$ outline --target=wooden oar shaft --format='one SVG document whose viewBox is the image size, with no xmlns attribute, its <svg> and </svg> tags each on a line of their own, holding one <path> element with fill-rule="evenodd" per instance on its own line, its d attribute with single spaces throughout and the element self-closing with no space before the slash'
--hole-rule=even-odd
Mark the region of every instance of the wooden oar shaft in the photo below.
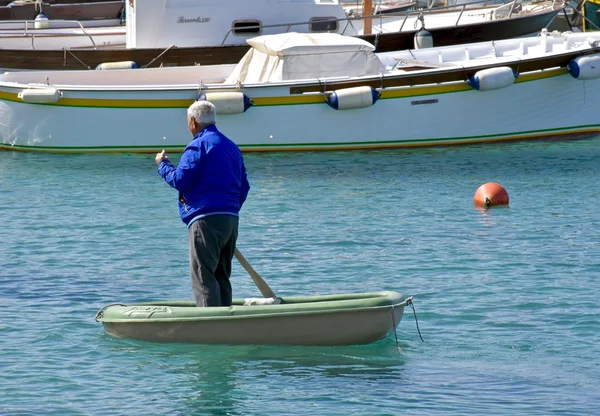
<svg viewBox="0 0 600 416">
<path fill-rule="evenodd" d="M 276 297 L 274 293 L 269 286 L 247 261 L 240 251 L 236 247 L 234 254 L 236 258 L 242 266 L 249 274 L 258 288 L 262 295 L 266 298 L 274 298 Z"/>
</svg>

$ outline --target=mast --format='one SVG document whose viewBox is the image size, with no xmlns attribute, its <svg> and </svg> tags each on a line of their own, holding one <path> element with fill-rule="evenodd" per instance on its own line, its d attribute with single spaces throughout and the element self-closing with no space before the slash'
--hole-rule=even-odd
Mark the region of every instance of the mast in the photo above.
<svg viewBox="0 0 600 416">
<path fill-rule="evenodd" d="M 372 0 L 363 0 L 363 17 L 365 16 L 372 16 L 373 11 L 372 4 Z M 363 32 L 366 36 L 372 34 L 372 20 L 370 17 L 368 18 L 364 18 L 363 21 Z"/>
</svg>

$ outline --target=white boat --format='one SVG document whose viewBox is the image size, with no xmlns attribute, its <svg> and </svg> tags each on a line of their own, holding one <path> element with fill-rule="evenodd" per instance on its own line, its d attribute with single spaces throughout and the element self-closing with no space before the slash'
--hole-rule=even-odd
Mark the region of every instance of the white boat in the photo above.
<svg viewBox="0 0 600 416">
<path fill-rule="evenodd" d="M 452 29 L 527 16 L 543 15 L 553 11 L 552 17 L 564 7 L 562 1 L 548 0 L 533 4 L 521 3 L 517 0 L 494 6 L 470 4 L 457 9 L 441 9 L 403 13 L 381 14 L 369 19 L 357 18 L 349 19 L 348 15 L 356 14 L 355 10 L 346 8 L 337 0 L 301 0 L 273 2 L 269 0 L 256 0 L 252 2 L 237 0 L 221 0 L 200 5 L 184 2 L 172 6 L 165 0 L 152 2 L 133 0 L 126 7 L 127 35 L 127 48 L 166 48 L 173 44 L 182 47 L 244 45 L 245 40 L 254 36 L 293 32 L 307 33 L 324 32 L 355 36 L 397 33 L 404 32 L 412 34 L 422 26 L 421 19 L 427 30 Z M 374 12 L 380 10 L 381 6 L 375 5 Z M 539 31 L 542 26 L 526 34 Z M 472 35 L 483 29 L 477 28 Z"/>
<path fill-rule="evenodd" d="M 103 71 L 51 71 L 6 73 L 0 77 L 0 139 L 2 148 L 10 150 L 63 152 L 154 152 L 164 148 L 170 151 L 181 151 L 190 139 L 185 120 L 187 107 L 196 99 L 207 99 L 217 106 L 219 128 L 245 151 L 270 151 L 410 147 L 591 134 L 600 132 L 596 108 L 600 105 L 600 33 L 568 33 L 455 46 L 374 54 L 372 45 L 360 39 L 332 34 L 308 34 L 289 33 L 248 39 L 251 49 L 237 65 L 223 65 Z"/>
<path fill-rule="evenodd" d="M 523 5 L 517 0 L 498 6 L 471 6 L 450 10 L 435 10 L 397 14 L 381 14 L 365 21 L 361 18 L 349 19 L 344 7 L 336 0 L 298 0 L 290 1 L 254 0 L 226 0 L 198 2 L 187 0 L 172 1 L 168 0 L 143 1 L 131 0 L 126 3 L 125 24 L 107 25 L 107 20 L 102 21 L 102 27 L 62 27 L 34 28 L 39 22 L 0 22 L 0 51 L 12 51 L 0 53 L 0 63 L 14 58 L 14 50 L 61 51 L 65 49 L 157 49 L 155 56 L 169 48 L 214 47 L 245 45 L 246 39 L 259 35 L 277 34 L 290 31 L 312 33 L 320 32 L 337 33 L 352 36 L 380 36 L 371 43 L 389 43 L 385 50 L 394 50 L 412 47 L 414 34 L 423 25 L 431 31 L 436 45 L 468 41 L 468 35 L 479 41 L 526 35 L 540 31 L 564 6 L 561 1 L 550 0 L 537 3 L 533 6 Z M 53 21 L 52 25 L 67 25 L 75 23 Z"/>
</svg>

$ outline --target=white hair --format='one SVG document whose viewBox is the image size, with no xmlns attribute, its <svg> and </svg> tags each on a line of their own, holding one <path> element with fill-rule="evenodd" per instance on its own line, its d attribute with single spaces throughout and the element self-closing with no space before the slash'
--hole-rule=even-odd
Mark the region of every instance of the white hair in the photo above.
<svg viewBox="0 0 600 416">
<path fill-rule="evenodd" d="M 214 105 L 208 101 L 203 100 L 199 100 L 190 105 L 187 111 L 188 119 L 193 118 L 195 119 L 197 123 L 205 125 L 214 125 L 216 122 L 216 111 Z"/>
</svg>

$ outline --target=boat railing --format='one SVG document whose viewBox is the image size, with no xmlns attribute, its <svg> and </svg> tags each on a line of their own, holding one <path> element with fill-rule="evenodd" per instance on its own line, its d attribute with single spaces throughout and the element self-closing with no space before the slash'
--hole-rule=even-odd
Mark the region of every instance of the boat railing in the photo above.
<svg viewBox="0 0 600 416">
<path fill-rule="evenodd" d="M 458 4 L 450 4 L 433 6 L 438 0 L 427 0 L 426 7 L 417 7 L 425 10 L 440 11 L 451 9 L 457 10 L 463 8 L 463 6 L 470 7 L 468 6 L 493 7 L 501 7 L 513 3 L 512 1 L 484 0 L 478 0 L 465 2 Z M 545 3 L 547 2 L 536 0 L 521 0 L 516 3 L 525 3 L 523 4 L 532 3 Z"/>
<path fill-rule="evenodd" d="M 383 20 L 400 17 L 404 18 L 398 31 L 401 32 L 409 16 L 414 15 L 420 16 L 425 10 L 421 8 L 417 10 L 411 11 L 398 12 L 366 16 L 349 16 L 342 18 L 324 18 L 320 23 L 346 22 L 340 34 L 345 35 L 349 27 L 353 27 L 352 22 L 370 19 L 373 21 L 379 20 L 381 25 Z M 289 32 L 292 27 L 301 26 L 309 26 L 315 22 L 307 21 L 299 22 L 285 23 L 265 25 L 261 24 L 244 26 L 242 30 L 249 31 L 254 35 L 264 29 L 275 28 L 286 28 L 285 33 Z M 464 12 L 474 5 L 483 3 L 482 7 L 486 7 L 490 0 L 480 0 L 466 3 L 459 6 L 447 6 L 425 9 L 429 12 L 460 11 L 454 26 L 459 24 Z M 514 6 L 521 0 L 515 0 L 498 5 L 494 10 L 504 7 L 510 7 L 508 18 L 512 17 L 514 10 Z M 222 47 L 234 31 L 240 31 L 242 28 L 231 28 L 225 35 L 221 44 Z M 554 10 L 557 0 L 552 0 L 552 8 Z"/>
<path fill-rule="evenodd" d="M 0 21 L 0 31 L 3 25 L 11 26 L 23 24 L 23 30 L 24 28 L 23 36 L 27 37 L 31 37 L 31 45 L 32 49 L 35 49 L 35 41 L 36 37 L 46 37 L 49 35 L 41 35 L 34 32 L 31 30 L 39 30 L 43 28 L 35 28 L 35 21 L 31 20 L 13 20 L 9 21 Z M 94 49 L 98 49 L 92 35 L 89 34 L 81 22 L 76 20 L 67 20 L 57 19 L 51 21 L 54 23 L 70 23 L 75 25 L 75 28 L 79 28 L 82 33 L 73 33 L 72 36 L 84 36 L 89 39 Z M 69 27 L 49 27 L 44 29 L 65 29 Z"/>
<path fill-rule="evenodd" d="M 484 2 L 477 2 L 479 1 L 464 3 L 459 6 L 446 6 L 439 8 L 426 9 L 429 11 L 457 10 L 461 10 L 460 11 L 454 26 L 458 26 L 464 13 L 468 7 L 478 3 L 485 3 L 480 7 L 486 7 L 488 2 L 487 0 Z M 518 3 L 523 3 L 519 0 L 515 0 L 500 4 L 494 4 L 491 6 L 496 6 L 492 11 L 494 17 L 498 18 L 499 13 L 497 12 L 505 8 L 509 9 L 507 16 L 503 17 L 507 19 L 511 18 Z M 416 11 L 407 12 L 399 31 L 402 31 L 405 22 L 410 14 L 422 14 L 424 10 L 420 9 Z M 552 10 L 555 10 L 557 6 L 557 1 L 562 2 L 560 7 L 564 7 L 564 2 L 560 0 L 552 0 Z"/>
<path fill-rule="evenodd" d="M 410 14 L 418 14 L 422 11 L 411 11 L 405 12 L 391 13 L 383 15 L 359 16 L 349 16 L 342 18 L 327 18 L 322 20 L 321 23 L 326 22 L 330 23 L 337 22 L 344 22 L 346 23 L 340 34 L 345 34 L 349 26 L 352 26 L 352 21 L 359 21 L 367 19 L 378 20 L 382 21 L 385 19 L 390 19 L 396 17 L 404 17 L 404 21 Z M 249 31 L 260 31 L 264 29 L 275 28 L 286 28 L 285 33 L 289 32 L 293 26 L 309 26 L 314 22 L 306 21 L 301 22 L 285 23 L 265 25 L 261 24 L 244 26 L 242 30 Z M 241 30 L 237 28 L 231 28 L 225 35 L 221 45 L 224 45 L 228 38 L 235 31 Z"/>
<path fill-rule="evenodd" d="M 508 13 L 504 18 L 508 18 L 512 17 L 516 4 L 520 1 L 516 0 L 510 4 L 510 7 Z M 497 17 L 499 13 L 503 8 L 508 8 L 508 3 L 497 8 L 494 13 L 495 13 Z M 553 0 L 552 1 L 552 10 L 556 9 L 557 4 L 557 0 Z M 561 6 L 564 9 L 565 4 L 564 1 L 558 0 L 559 1 L 561 2 Z"/>
<path fill-rule="evenodd" d="M 494 21 L 494 18 L 498 18 L 499 14 L 498 12 L 503 9 L 508 8 L 509 10 L 507 15 L 505 18 L 509 19 L 511 18 L 515 8 L 515 5 L 521 1 L 517 0 L 514 0 L 511 2 L 505 3 L 497 6 L 491 13 L 490 19 Z M 458 26 L 461 19 L 468 4 L 463 4 L 460 8 L 460 12 L 456 22 L 455 21 L 455 26 Z M 555 2 L 557 0 L 553 0 L 553 9 Z"/>
<path fill-rule="evenodd" d="M 441 10 L 461 7 L 464 5 L 468 6 L 477 5 L 481 5 L 481 7 L 486 7 L 490 2 L 494 2 L 494 0 L 478 0 L 470 2 L 467 2 L 459 4 L 450 5 L 434 6 L 437 0 L 429 0 L 427 4 L 427 10 Z"/>
</svg>

